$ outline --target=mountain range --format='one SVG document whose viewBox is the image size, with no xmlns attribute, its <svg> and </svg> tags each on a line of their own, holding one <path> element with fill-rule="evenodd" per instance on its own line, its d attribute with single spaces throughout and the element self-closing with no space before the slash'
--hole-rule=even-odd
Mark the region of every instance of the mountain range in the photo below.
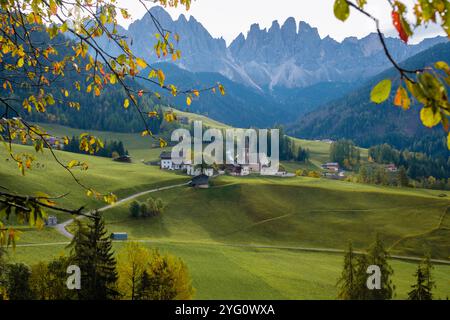
<svg viewBox="0 0 450 320">
<path fill-rule="evenodd" d="M 176 63 L 178 67 L 193 72 L 216 72 L 235 82 L 263 91 L 272 90 L 277 87 L 288 88 L 303 88 L 323 82 L 355 82 L 367 79 L 386 69 L 388 62 L 378 38 L 375 33 L 361 39 L 350 37 L 339 43 L 329 37 L 321 38 L 317 30 L 301 20 L 298 24 L 294 18 L 289 18 L 281 26 L 278 21 L 274 21 L 269 29 L 263 29 L 257 24 L 251 25 L 246 37 L 242 33 L 227 47 L 225 40 L 213 38 L 205 27 L 192 16 L 188 20 L 183 14 L 175 21 L 161 6 L 154 6 L 150 11 L 165 29 L 180 35 L 179 47 L 183 57 Z M 165 61 L 157 58 L 154 52 L 155 35 L 157 31 L 151 16 L 147 13 L 143 18 L 132 23 L 127 30 L 121 28 L 120 33 L 127 37 L 134 53 L 152 63 Z M 444 37 L 429 38 L 416 45 L 406 45 L 399 38 L 386 38 L 387 45 L 396 60 L 402 61 L 440 42 L 446 41 Z M 112 52 L 117 49 L 112 42 L 104 39 L 104 45 Z M 166 62 L 170 62 L 170 56 Z"/>
<path fill-rule="evenodd" d="M 340 43 L 329 37 L 321 38 L 317 29 L 304 22 L 297 23 L 294 18 L 289 18 L 281 25 L 275 20 L 269 29 L 263 29 L 257 24 L 251 25 L 246 37 L 241 33 L 228 47 L 224 39 L 213 38 L 206 28 L 192 16 L 188 19 L 182 14 L 175 20 L 161 7 L 157 6 L 150 9 L 152 14 L 164 28 L 178 34 L 180 38 L 177 48 L 181 50 L 183 56 L 173 64 L 171 58 L 159 59 L 154 52 L 155 36 L 157 32 L 151 17 L 148 13 L 131 24 L 127 30 L 120 27 L 119 33 L 125 36 L 135 54 L 153 64 L 164 63 L 167 82 L 182 88 L 196 87 L 203 88 L 219 82 L 225 85 L 227 93 L 225 98 L 216 97 L 211 94 L 203 95 L 190 106 L 190 111 L 200 113 L 235 126 L 247 127 L 252 126 L 263 127 L 289 123 L 318 107 L 340 98 L 358 88 L 363 83 L 387 68 L 389 64 L 376 34 L 371 34 L 362 39 L 348 38 Z M 394 58 L 398 61 L 402 61 L 439 43 L 447 40 L 443 37 L 435 37 L 414 45 L 407 45 L 395 38 L 387 38 L 386 42 Z M 112 53 L 119 53 L 115 44 L 104 38 L 102 42 L 103 47 Z M 180 108 L 186 107 L 184 98 L 179 97 L 171 100 L 175 107 Z"/>
</svg>

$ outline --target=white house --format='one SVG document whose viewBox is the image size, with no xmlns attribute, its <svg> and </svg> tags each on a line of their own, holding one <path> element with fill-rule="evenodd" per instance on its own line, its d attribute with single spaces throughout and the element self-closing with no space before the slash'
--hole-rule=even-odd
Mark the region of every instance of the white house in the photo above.
<svg viewBox="0 0 450 320">
<path fill-rule="evenodd" d="M 278 171 L 276 168 L 272 168 L 268 166 L 261 166 L 261 169 L 260 174 L 263 176 L 273 176 L 277 175 Z"/>
<path fill-rule="evenodd" d="M 188 166 L 190 166 L 192 162 L 190 160 L 178 161 L 174 161 L 176 160 L 180 160 L 180 158 L 176 159 L 172 158 L 172 156 L 171 152 L 162 152 L 160 156 L 161 164 L 161 169 L 168 170 L 187 170 Z"/>
<path fill-rule="evenodd" d="M 166 170 L 175 170 L 173 164 L 171 153 L 172 152 L 162 152 L 160 156 L 161 163 L 160 165 L 161 169 Z"/>
<path fill-rule="evenodd" d="M 241 176 L 245 176 L 250 175 L 250 167 L 247 165 L 242 165 L 241 168 Z"/>
</svg>

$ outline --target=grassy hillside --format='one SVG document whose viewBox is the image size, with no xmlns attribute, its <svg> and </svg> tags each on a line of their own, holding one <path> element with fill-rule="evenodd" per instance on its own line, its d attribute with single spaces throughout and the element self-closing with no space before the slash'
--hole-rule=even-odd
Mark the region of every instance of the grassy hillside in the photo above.
<svg viewBox="0 0 450 320">
<path fill-rule="evenodd" d="M 124 164 L 115 162 L 110 159 L 56 151 L 56 154 L 63 163 L 68 163 L 74 159 L 87 162 L 90 166 L 87 171 L 74 170 L 75 175 L 85 184 L 102 193 L 113 192 L 120 198 L 145 190 L 189 181 L 188 177 L 168 172 L 162 171 L 157 167 L 145 165 L 141 163 Z M 55 163 L 49 151 L 45 150 L 43 154 L 39 154 L 37 159 L 31 170 L 27 170 L 26 175 L 21 176 L 16 164 L 10 160 L 4 148 L 0 148 L 0 177 L 1 185 L 15 192 L 26 194 L 34 194 L 37 190 L 42 191 L 52 196 L 57 196 L 69 193 L 63 198 L 58 200 L 58 204 L 73 208 L 84 206 L 88 209 L 103 206 L 103 202 L 89 198 L 85 195 L 86 191 L 79 186 L 75 182 L 66 171 Z M 34 152 L 33 148 L 26 146 L 15 146 L 15 152 Z M 66 215 L 58 215 L 62 219 L 67 219 Z"/>
<path fill-rule="evenodd" d="M 439 225 L 442 218 L 450 202 L 437 197 L 438 192 L 400 190 L 359 185 L 343 182 L 304 178 L 283 179 L 267 178 L 238 178 L 224 177 L 214 181 L 218 185 L 208 190 L 194 190 L 188 187 L 152 195 L 160 197 L 168 204 L 165 214 L 158 218 L 146 220 L 130 220 L 127 205 L 115 208 L 105 214 L 110 231 L 128 231 L 133 239 L 157 239 L 167 241 L 185 241 L 203 243 L 234 243 L 345 249 L 350 239 L 357 249 L 364 249 L 374 240 L 376 233 L 380 233 L 386 244 L 391 247 L 393 253 L 421 256 L 426 250 L 431 250 L 434 258 L 450 258 L 449 229 Z M 438 229 L 440 233 L 430 245 L 422 238 L 428 233 Z M 417 242 L 413 249 L 404 242 L 411 237 Z"/>
<path fill-rule="evenodd" d="M 197 291 L 195 297 L 199 299 L 336 299 L 336 293 L 335 285 L 342 270 L 343 260 L 342 254 L 317 253 L 313 252 L 302 252 L 290 250 L 248 248 L 185 243 L 144 243 L 148 248 L 158 248 L 162 251 L 171 253 L 180 257 L 186 262 L 193 279 L 193 284 Z M 47 260 L 62 254 L 66 254 L 65 245 L 54 245 L 39 247 L 19 247 L 11 257 L 16 261 L 23 261 L 27 263 L 33 263 L 39 260 Z M 414 280 L 413 275 L 418 264 L 391 259 L 391 264 L 395 271 L 393 280 L 396 286 L 396 299 L 405 299 Z M 443 299 L 450 296 L 449 276 L 450 266 L 436 265 L 433 274 L 437 287 L 434 291 L 435 297 Z M 115 243 L 114 248 L 117 252 L 122 247 L 123 243 Z"/>
</svg>

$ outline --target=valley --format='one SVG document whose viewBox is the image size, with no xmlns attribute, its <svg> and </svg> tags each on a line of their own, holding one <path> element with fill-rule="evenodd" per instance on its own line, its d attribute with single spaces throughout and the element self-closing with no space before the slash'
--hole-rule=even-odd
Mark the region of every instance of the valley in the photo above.
<svg viewBox="0 0 450 320">
<path fill-rule="evenodd" d="M 138 241 L 150 248 L 156 248 L 182 257 L 187 263 L 200 299 L 334 299 L 336 292 L 335 284 L 340 272 L 343 251 L 351 239 L 356 250 L 365 251 L 378 232 L 392 255 L 421 258 L 426 252 L 431 252 L 434 259 L 449 261 L 450 200 L 438 196 L 445 194 L 450 198 L 450 192 L 434 190 L 373 186 L 319 178 L 298 177 L 286 178 L 251 176 L 244 177 L 225 176 L 212 179 L 210 190 L 197 190 L 186 186 L 150 194 L 161 199 L 168 205 L 161 216 L 144 220 L 131 218 L 128 209 L 129 201 L 104 212 L 108 232 L 127 232 L 130 240 Z M 157 166 L 144 165 L 141 161 L 157 160 L 162 149 L 149 147 L 152 141 L 135 134 L 90 132 L 106 139 L 118 139 L 123 141 L 133 160 L 132 164 L 116 163 L 110 159 L 57 151 L 57 155 L 65 162 L 75 159 L 88 162 L 90 168 L 85 172 L 76 172 L 81 181 L 102 191 L 112 191 L 122 198 L 147 190 L 189 182 L 190 178 L 179 173 L 160 170 Z M 57 202 L 72 209 L 84 205 L 90 209 L 103 207 L 104 203 L 85 197 L 85 192 L 74 183 L 64 170 L 51 164 L 53 160 L 46 150 L 39 158 L 39 168 L 34 168 L 21 178 L 14 163 L 0 161 L 0 175 L 3 185 L 22 193 L 31 193 L 38 188 L 51 195 L 69 194 Z M 69 240 L 52 227 L 46 227 L 42 230 L 19 225 L 21 233 L 18 247 L 9 253 L 12 261 L 22 261 L 30 264 L 53 258 L 67 251 L 66 246 Z M 403 299 L 409 289 L 416 261 L 392 259 L 395 270 L 394 280 L 398 288 L 396 298 Z M 295 143 L 308 148 L 312 154 L 308 166 L 318 169 L 321 163 L 328 160 L 329 143 L 296 139 Z M 437 283 L 436 296 L 443 298 L 449 295 L 448 277 L 450 265 L 437 263 L 434 274 Z M 54 135 L 61 133 L 79 135 L 82 130 L 53 125 L 44 125 Z M 57 213 L 59 223 L 68 219 L 67 215 Z M 285 163 L 286 168 L 293 166 L 294 171 L 303 164 Z M 124 243 L 114 242 L 115 251 L 120 249 Z M 28 146 L 15 146 L 24 151 L 30 150 Z M 151 195 L 145 195 L 136 200 L 144 201 Z M 200 116 L 183 113 L 195 120 Z M 21 179 L 28 182 L 21 186 Z M 2 159 L 7 157 L 2 150 Z"/>
</svg>

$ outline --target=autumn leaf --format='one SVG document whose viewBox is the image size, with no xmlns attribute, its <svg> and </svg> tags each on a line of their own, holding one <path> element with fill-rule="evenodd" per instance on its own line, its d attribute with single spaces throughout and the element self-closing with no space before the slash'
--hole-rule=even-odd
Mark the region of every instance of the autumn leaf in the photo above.
<svg viewBox="0 0 450 320">
<path fill-rule="evenodd" d="M 344 22 L 345 21 L 346 21 L 350 14 L 350 9 L 348 4 L 347 1 L 343 0 L 335 0 L 334 7 L 334 15 L 340 20 Z"/>
<path fill-rule="evenodd" d="M 190 106 L 192 102 L 192 100 L 190 96 L 187 96 L 186 101 L 187 105 Z"/>
<path fill-rule="evenodd" d="M 71 160 L 73 161 L 70 161 L 67 167 L 70 169 L 78 165 L 80 163 L 76 160 Z"/>
<path fill-rule="evenodd" d="M 405 28 L 405 23 L 407 22 L 403 21 L 403 20 L 399 12 L 395 11 L 392 11 L 392 20 L 395 27 L 398 32 L 401 39 L 402 40 L 406 43 L 408 42 L 409 36 Z"/>
<path fill-rule="evenodd" d="M 165 79 L 165 75 L 163 71 L 162 70 L 158 70 L 157 72 L 157 76 L 159 81 L 160 86 L 163 87 L 164 85 Z"/>
<path fill-rule="evenodd" d="M 219 84 L 218 86 L 219 90 L 222 95 L 225 95 L 225 90 L 223 86 L 224 85 Z"/>
<path fill-rule="evenodd" d="M 406 89 L 401 86 L 400 86 L 397 91 L 394 100 L 394 105 L 400 107 L 401 107 L 405 110 L 408 110 L 410 107 L 411 102 L 409 97 L 408 96 Z"/>
<path fill-rule="evenodd" d="M 391 90 L 392 84 L 391 80 L 387 79 L 385 79 L 378 83 L 372 90 L 370 96 L 372 102 L 379 104 L 385 101 L 389 98 Z"/>
<path fill-rule="evenodd" d="M 143 69 L 144 69 L 148 66 L 146 62 L 142 59 L 141 58 L 137 58 L 136 61 L 137 64 Z"/>
<path fill-rule="evenodd" d="M 160 138 L 159 137 L 160 148 L 163 148 L 167 146 L 167 143 L 164 139 Z"/>
<path fill-rule="evenodd" d="M 439 111 L 435 112 L 433 110 L 431 107 L 423 107 L 420 113 L 420 118 L 423 124 L 427 127 L 431 128 L 439 124 L 442 119 L 442 117 Z"/>
<path fill-rule="evenodd" d="M 450 134 L 449 132 L 447 139 L 447 144 L 449 151 L 450 149 Z"/>
<path fill-rule="evenodd" d="M 128 108 L 130 103 L 128 98 L 124 100 L 124 108 L 127 109 Z"/>
</svg>

